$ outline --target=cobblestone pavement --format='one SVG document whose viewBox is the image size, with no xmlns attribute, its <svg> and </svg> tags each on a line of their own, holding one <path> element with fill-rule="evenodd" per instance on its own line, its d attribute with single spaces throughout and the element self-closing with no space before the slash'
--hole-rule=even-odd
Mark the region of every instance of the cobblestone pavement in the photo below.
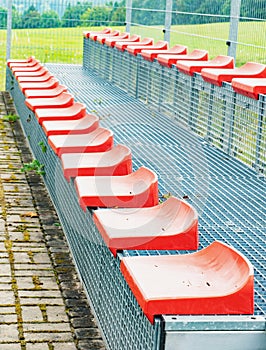
<svg viewBox="0 0 266 350">
<path fill-rule="evenodd" d="M 92 314 L 88 305 L 86 296 L 81 286 L 53 206 L 48 196 L 40 176 L 32 173 L 25 174 L 21 172 L 22 162 L 30 162 L 32 158 L 18 121 L 14 122 L 6 121 L 4 116 L 16 113 L 8 93 L 2 92 L 0 96 L 0 201 L 1 205 L 0 216 L 0 350 L 45 350 L 104 349 L 104 345 Z"/>
</svg>

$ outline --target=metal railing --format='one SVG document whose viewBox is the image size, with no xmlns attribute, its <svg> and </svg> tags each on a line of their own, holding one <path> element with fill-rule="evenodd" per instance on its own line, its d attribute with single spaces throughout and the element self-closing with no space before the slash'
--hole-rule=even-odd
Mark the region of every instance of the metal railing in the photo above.
<svg viewBox="0 0 266 350">
<path fill-rule="evenodd" d="M 150 62 L 143 59 L 140 55 L 136 56 L 118 50 L 91 40 L 84 38 L 84 66 L 95 72 L 100 76 L 118 86 L 129 94 L 142 101 L 152 109 L 174 118 L 181 124 L 199 135 L 212 145 L 220 149 L 228 155 L 238 159 L 254 169 L 259 175 L 266 174 L 266 124 L 265 120 L 266 110 L 266 96 L 261 94 L 257 100 L 236 93 L 230 83 L 223 83 L 222 88 L 204 81 L 199 73 L 191 77 L 180 72 L 174 67 L 170 68 L 162 66 L 157 62 Z"/>
<path fill-rule="evenodd" d="M 0 71 L 4 77 L 6 57 L 19 58 L 34 55 L 43 62 L 81 64 L 82 60 L 82 32 L 88 28 L 108 26 L 144 36 L 150 36 L 157 40 L 164 39 L 170 42 L 170 45 L 181 44 L 188 46 L 189 52 L 196 48 L 208 50 L 210 58 L 220 54 L 234 56 L 238 66 L 249 61 L 265 63 L 266 51 L 266 3 L 259 0 L 234 0 L 198 1 L 174 2 L 170 0 L 160 1 L 148 0 L 144 2 L 139 0 L 126 0 L 106 6 L 99 0 L 91 2 L 72 0 L 52 0 L 44 2 L 35 0 L 1 0 L 0 5 L 0 36 L 1 40 L 0 53 Z M 0 82 L 3 90 L 4 87 L 4 79 Z"/>
</svg>

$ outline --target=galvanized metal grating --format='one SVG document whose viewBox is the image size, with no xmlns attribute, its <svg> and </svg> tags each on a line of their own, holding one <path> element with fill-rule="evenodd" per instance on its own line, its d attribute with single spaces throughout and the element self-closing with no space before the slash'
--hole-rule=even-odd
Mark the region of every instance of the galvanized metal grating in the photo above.
<svg viewBox="0 0 266 350">
<path fill-rule="evenodd" d="M 78 204 L 76 192 L 73 185 L 66 182 L 62 173 L 60 161 L 48 145 L 46 136 L 34 116 L 29 120 L 29 111 L 24 103 L 24 97 L 15 82 L 16 106 L 19 112 L 24 130 L 32 149 L 34 156 L 43 164 L 46 173 L 44 180 L 56 208 L 80 275 L 87 291 L 89 299 L 96 314 L 106 342 L 110 349 L 128 349 L 133 350 L 144 349 L 149 350 L 156 347 L 156 342 L 155 330 L 143 314 L 119 270 L 119 260 L 115 260 L 109 250 L 105 245 L 91 218 L 91 212 L 84 213 Z M 48 148 L 44 154 L 39 145 L 40 141 Z"/>
<path fill-rule="evenodd" d="M 245 254 L 255 266 L 256 288 L 255 298 L 256 306 L 256 314 L 265 314 L 265 269 L 264 265 L 265 247 L 263 240 L 265 232 L 264 189 L 266 184 L 262 179 L 258 179 L 253 170 L 248 168 L 233 158 L 225 157 L 224 153 L 193 137 L 190 131 L 177 127 L 175 122 L 163 116 L 156 118 L 156 125 L 154 129 L 154 118 L 146 106 L 132 99 L 128 102 L 119 104 L 114 98 L 105 102 L 105 106 L 98 112 L 101 113 L 109 108 L 111 112 L 110 118 L 106 118 L 101 121 L 103 125 L 111 128 L 115 133 L 116 141 L 126 143 L 132 148 L 135 168 L 143 164 L 152 168 L 159 174 L 161 194 L 170 192 L 181 197 L 185 195 L 190 202 L 200 211 L 200 235 L 201 247 L 206 246 L 214 240 L 219 239 L 234 246 Z M 174 252 L 147 252 L 127 251 L 126 255 L 147 254 L 166 254 Z M 191 158 L 194 162 L 188 162 L 189 155 L 201 147 L 201 157 Z M 103 93 L 114 96 L 117 89 L 109 85 Z M 91 95 L 87 88 L 83 95 L 84 102 L 88 101 Z M 194 195 L 195 188 L 201 189 L 203 194 L 202 198 Z M 157 137 L 158 130 L 164 130 L 161 136 Z M 56 75 L 56 66 L 49 66 L 50 72 L 54 67 Z M 68 69 L 70 74 L 71 69 L 65 66 L 65 76 Z M 135 132 L 136 133 L 133 139 L 128 138 Z M 202 166 L 207 164 L 207 168 L 202 171 Z M 119 91 L 118 99 L 124 94 Z M 175 135 L 166 136 L 172 132 Z M 253 211 L 256 205 L 257 212 Z M 144 119 L 145 123 L 138 121 Z M 117 117 L 113 114 L 117 111 Z"/>
<path fill-rule="evenodd" d="M 108 51 L 108 56 L 112 51 L 113 59 L 109 67 L 102 65 L 98 69 L 94 68 L 96 73 L 117 85 L 131 95 L 136 97 L 147 104 L 152 108 L 175 117 L 182 124 L 206 139 L 209 143 L 255 168 L 258 173 L 264 173 L 266 165 L 266 147 L 265 104 L 263 95 L 260 101 L 256 101 L 247 97 L 237 94 L 233 91 L 230 84 L 224 84 L 222 88 L 204 82 L 199 73 L 192 77 L 179 73 L 177 69 L 164 67 L 157 63 L 151 63 L 144 60 L 139 56 L 133 56 L 125 52 L 100 45 L 96 48 L 94 41 L 83 39 L 87 42 L 88 52 L 84 51 L 85 57 L 94 50 L 98 52 L 101 48 L 101 52 Z M 111 72 L 109 76 L 100 73 L 107 70 Z"/>
<path fill-rule="evenodd" d="M 164 116 L 156 114 L 156 119 L 147 107 L 137 101 L 124 104 L 118 94 L 118 101 L 110 100 L 104 102 L 106 106 L 100 107 L 98 111 L 99 115 L 104 115 L 107 109 L 111 116 L 102 119 L 101 124 L 112 129 L 115 135 L 115 140 L 126 144 L 132 149 L 134 166 L 135 169 L 141 165 L 147 165 L 158 173 L 161 194 L 169 192 L 180 197 L 185 197 L 200 211 L 200 237 L 202 248 L 217 238 L 233 245 L 241 251 L 245 241 L 254 242 L 254 246 L 249 244 L 244 250 L 248 257 L 261 269 L 265 253 L 265 246 L 261 244 L 257 246 L 254 241 L 256 238 L 255 231 L 258 237 L 265 237 L 265 202 L 264 195 L 265 183 L 262 179 L 258 179 L 256 174 L 252 169 L 247 167 L 234 158 L 228 156 L 221 151 L 211 146 L 203 140 L 199 140 L 189 129 L 184 129 L 174 121 Z M 90 92 L 87 88 L 87 96 L 84 95 L 84 102 L 90 103 Z M 110 96 L 114 96 L 116 89 L 106 85 L 105 89 L 110 89 Z M 265 288 L 257 294 L 265 301 Z M 261 313 L 261 305 L 256 310 L 257 314 Z M 253 258 L 253 253 L 258 252 L 258 258 Z M 127 254 L 139 254 L 141 252 L 127 252 Z M 192 155 L 197 151 L 197 157 Z M 209 235 L 209 239 L 205 238 Z"/>
</svg>

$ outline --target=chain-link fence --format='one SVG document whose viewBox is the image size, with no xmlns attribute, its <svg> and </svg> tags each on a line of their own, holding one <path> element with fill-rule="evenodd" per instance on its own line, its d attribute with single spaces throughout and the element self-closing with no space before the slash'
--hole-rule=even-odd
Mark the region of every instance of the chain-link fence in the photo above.
<svg viewBox="0 0 266 350">
<path fill-rule="evenodd" d="M 113 2 L 102 0 L 87 1 L 83 0 L 52 0 L 48 1 L 34 0 L 0 0 L 0 66 L 1 76 L 4 77 L 6 57 L 18 58 L 34 55 L 43 62 L 70 63 L 82 63 L 82 30 L 94 27 L 110 26 L 121 30 L 139 34 L 143 37 L 152 37 L 156 40 L 165 39 L 169 41 L 170 45 L 179 44 L 186 45 L 191 52 L 195 48 L 208 50 L 211 58 L 221 54 L 228 54 L 235 57 L 238 66 L 248 61 L 265 63 L 266 41 L 266 4 L 264 0 L 163 0 L 125 0 Z M 0 82 L 2 90 L 4 87 L 4 78 Z"/>
</svg>

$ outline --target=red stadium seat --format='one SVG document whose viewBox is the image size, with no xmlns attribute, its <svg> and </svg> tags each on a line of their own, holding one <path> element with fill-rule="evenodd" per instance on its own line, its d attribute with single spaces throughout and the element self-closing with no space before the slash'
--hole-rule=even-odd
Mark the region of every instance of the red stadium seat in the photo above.
<svg viewBox="0 0 266 350">
<path fill-rule="evenodd" d="M 191 254 L 123 257 L 120 266 L 123 274 L 128 284 L 144 313 L 153 324 L 154 316 L 163 314 L 192 315 L 206 315 L 253 314 L 254 308 L 254 274 L 252 265 L 241 253 L 221 242 L 215 241 L 205 249 Z"/>
<path fill-rule="evenodd" d="M 136 171 L 128 175 L 120 176 L 84 176 L 75 178 L 75 183 L 80 205 L 83 210 L 86 210 L 86 207 L 130 207 L 150 207 L 158 204 L 158 179 L 156 174 L 147 168 L 141 167 Z"/>
<path fill-rule="evenodd" d="M 62 166 L 65 178 L 69 181 L 70 177 L 85 176 L 117 176 L 126 175 L 132 172 L 132 159 L 131 152 L 129 148 L 123 145 L 116 145 L 110 150 L 105 152 L 95 153 L 79 153 L 63 154 L 61 157 Z"/>
<path fill-rule="evenodd" d="M 189 250 L 194 250 L 198 248 L 198 216 L 194 208 L 187 203 L 174 197 L 171 197 L 160 205 L 148 208 L 119 209 L 111 210 L 96 210 L 94 213 L 94 221 L 106 244 L 115 256 L 118 250 Z"/>
</svg>

